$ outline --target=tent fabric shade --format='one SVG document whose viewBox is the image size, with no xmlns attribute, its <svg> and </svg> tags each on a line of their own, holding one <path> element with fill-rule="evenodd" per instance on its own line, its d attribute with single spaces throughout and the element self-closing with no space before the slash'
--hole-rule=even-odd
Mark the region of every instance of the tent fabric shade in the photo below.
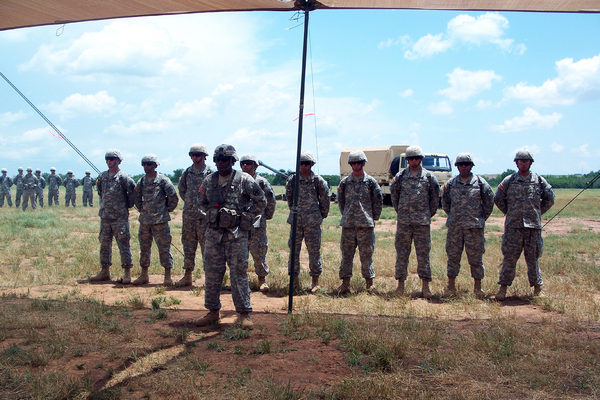
<svg viewBox="0 0 600 400">
<path fill-rule="evenodd" d="M 298 9 L 294 1 L 280 0 L 0 0 L 0 30 L 46 25 L 127 17 L 210 12 L 221 11 L 288 11 Z M 314 4 L 315 8 L 324 9 L 405 9 L 507 11 L 563 12 L 600 12 L 600 0 L 323 0 Z"/>
</svg>

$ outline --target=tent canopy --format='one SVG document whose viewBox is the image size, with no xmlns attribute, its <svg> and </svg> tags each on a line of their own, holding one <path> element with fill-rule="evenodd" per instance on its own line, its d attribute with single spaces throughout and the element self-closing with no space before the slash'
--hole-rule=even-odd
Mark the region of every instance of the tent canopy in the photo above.
<svg viewBox="0 0 600 400">
<path fill-rule="evenodd" d="M 302 8 L 300 0 L 131 0 L 0 0 L 0 30 L 46 25 L 127 17 L 210 12 L 221 11 L 288 11 Z M 562 12 L 600 12 L 600 0 L 323 0 L 319 1 L 309 0 L 311 8 L 330 9 L 405 9 L 507 11 Z"/>
</svg>

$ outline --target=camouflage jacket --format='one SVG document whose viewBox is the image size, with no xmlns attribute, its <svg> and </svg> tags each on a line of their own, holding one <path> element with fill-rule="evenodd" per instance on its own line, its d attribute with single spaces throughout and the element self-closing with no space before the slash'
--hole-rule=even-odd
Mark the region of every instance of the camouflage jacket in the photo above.
<svg viewBox="0 0 600 400">
<path fill-rule="evenodd" d="M 13 183 L 12 179 L 8 176 L 0 175 L 0 181 L 1 189 L 4 191 L 8 191 L 13 184 Z"/>
<path fill-rule="evenodd" d="M 476 175 L 472 174 L 468 182 L 463 182 L 458 175 L 451 179 L 445 184 L 443 189 L 442 204 L 443 209 L 448 215 L 446 226 L 461 229 L 481 228 L 485 228 L 485 222 L 491 214 L 494 204 L 494 194 L 492 189 L 485 179 Z"/>
<path fill-rule="evenodd" d="M 171 219 L 169 213 L 173 211 L 177 206 L 179 199 L 175 188 L 170 179 L 162 174 L 157 172 L 154 178 L 149 179 L 145 176 L 139 179 L 135 188 L 135 197 L 134 195 L 135 204 L 140 212 L 139 217 L 139 222 L 145 224 L 158 224 L 166 222 Z"/>
<path fill-rule="evenodd" d="M 119 169 L 115 174 L 111 174 L 107 171 L 102 172 L 97 179 L 97 189 L 100 199 L 100 206 L 98 215 L 104 219 L 111 219 L 115 220 L 122 219 L 128 219 L 129 213 L 129 208 L 133 207 L 134 203 L 135 188 L 135 184 L 133 180 L 129 175 Z"/>
<path fill-rule="evenodd" d="M 48 185 L 49 189 L 57 189 L 62 185 L 62 181 L 61 177 L 57 174 L 52 175 L 51 173 L 48 177 Z"/>
<path fill-rule="evenodd" d="M 523 228 L 542 229 L 541 216 L 553 206 L 555 198 L 555 194 L 551 186 L 543 177 L 531 172 L 528 177 L 523 177 L 517 172 L 505 178 L 499 185 L 494 198 L 495 205 L 506 215 L 505 222 L 505 228 Z"/>
<path fill-rule="evenodd" d="M 79 186 L 79 181 L 75 178 L 69 178 L 68 176 L 64 179 L 63 184 L 66 189 L 66 191 L 71 193 L 75 191 L 75 188 Z"/>
<path fill-rule="evenodd" d="M 338 186 L 338 204 L 342 217 L 340 222 L 340 226 L 348 228 L 361 227 L 374 227 L 375 223 L 379 218 L 382 211 L 383 201 L 383 196 L 380 187 L 374 178 L 365 173 L 363 176 L 358 178 L 351 174 L 343 179 Z"/>
<path fill-rule="evenodd" d="M 309 177 L 300 176 L 299 184 L 298 205 L 298 224 L 301 226 L 320 225 L 324 219 L 328 216 L 330 206 L 329 193 L 329 189 L 326 181 L 321 177 L 312 172 Z M 293 201 L 295 181 L 295 174 L 291 174 L 286 183 L 286 195 L 288 206 L 291 210 L 293 206 Z M 290 212 L 287 222 L 292 225 L 293 216 Z"/>
<path fill-rule="evenodd" d="M 39 182 L 38 187 L 40 189 L 44 189 L 46 186 L 46 182 L 44 178 L 40 175 L 39 177 L 36 176 Z"/>
<path fill-rule="evenodd" d="M 23 187 L 23 181 L 24 175 L 18 174 L 13 178 L 13 184 L 16 185 L 17 189 L 22 189 Z"/>
<path fill-rule="evenodd" d="M 82 178 L 80 182 L 83 188 L 83 191 L 88 191 L 88 192 L 93 190 L 93 186 L 97 185 L 96 184 L 96 180 L 90 176 L 84 176 L 86 177 Z"/>
<path fill-rule="evenodd" d="M 253 225 L 256 227 L 267 227 L 267 222 L 265 221 L 272 219 L 276 208 L 276 200 L 274 192 L 272 187 L 266 178 L 265 178 L 257 174 L 254 176 L 254 180 L 258 183 L 264 194 L 267 202 L 266 206 L 264 210 L 261 214 L 259 220 Z"/>
<path fill-rule="evenodd" d="M 31 174 L 27 174 L 23 177 L 22 184 L 23 190 L 32 190 L 37 188 L 39 183 L 38 178 Z"/>
<path fill-rule="evenodd" d="M 392 203 L 397 213 L 397 220 L 399 224 L 408 225 L 429 225 L 432 217 L 436 214 L 439 202 L 439 184 L 435 176 L 429 171 L 421 167 L 417 176 L 411 176 L 409 167 L 396 174 L 391 183 L 390 187 Z"/>
<path fill-rule="evenodd" d="M 215 170 L 205 164 L 199 171 L 195 170 L 193 165 L 187 168 L 182 174 L 179 180 L 178 189 L 180 197 L 184 200 L 184 205 L 182 217 L 186 219 L 197 220 L 205 218 L 205 214 L 201 209 L 199 205 L 199 189 L 206 177 L 215 172 Z"/>
</svg>

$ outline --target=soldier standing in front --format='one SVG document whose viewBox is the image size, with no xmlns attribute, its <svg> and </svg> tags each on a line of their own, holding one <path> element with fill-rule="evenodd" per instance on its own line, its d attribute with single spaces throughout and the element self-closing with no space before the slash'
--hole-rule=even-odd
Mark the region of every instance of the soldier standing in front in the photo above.
<svg viewBox="0 0 600 400">
<path fill-rule="evenodd" d="M 395 277 L 398 281 L 396 292 L 399 296 L 404 295 L 405 283 L 408 276 L 408 264 L 413 240 L 418 264 L 417 270 L 418 275 L 422 282 L 422 297 L 429 300 L 432 296 L 429 286 L 431 279 L 430 255 L 431 245 L 430 230 L 431 218 L 436 214 L 439 202 L 439 185 L 435 176 L 429 171 L 422 167 L 421 163 L 424 157 L 422 149 L 418 146 L 409 146 L 404 153 L 409 166 L 396 174 L 391 183 L 390 187 L 392 203 L 397 213 L 397 228 L 395 238 L 395 245 L 397 253 L 395 271 Z"/>
<path fill-rule="evenodd" d="M 266 206 L 266 200 L 263 192 L 251 175 L 232 169 L 238 158 L 235 147 L 223 143 L 215 149 L 213 160 L 219 170 L 205 179 L 200 188 L 200 206 L 207 216 L 208 226 L 206 233 L 204 255 L 204 267 L 206 276 L 205 287 L 205 306 L 209 311 L 204 317 L 196 321 L 196 326 L 204 326 L 220 321 L 219 311 L 221 307 L 220 292 L 227 266 L 229 266 L 233 302 L 238 316 L 238 323 L 245 329 L 253 329 L 253 324 L 249 315 L 252 311 L 250 300 L 250 291 L 247 273 L 248 263 L 248 233 Z"/>
<path fill-rule="evenodd" d="M 550 184 L 541 176 L 529 170 L 534 160 L 530 151 L 526 149 L 522 149 L 516 152 L 514 160 L 519 171 L 506 177 L 498 187 L 494 199 L 496 205 L 505 215 L 504 233 L 502 239 L 502 247 L 503 261 L 498 283 L 500 287 L 495 297 L 499 301 L 506 299 L 507 287 L 511 285 L 515 276 L 517 261 L 524 250 L 528 278 L 530 286 L 534 288 L 534 296 L 541 296 L 543 282 L 538 260 L 542 254 L 543 246 L 541 216 L 553 206 L 555 198 L 555 194 Z"/>
<path fill-rule="evenodd" d="M 207 227 L 206 217 L 199 205 L 199 189 L 205 178 L 214 172 L 213 168 L 206 165 L 205 161 L 208 154 L 205 144 L 197 143 L 191 146 L 189 155 L 192 160 L 193 164 L 184 171 L 180 177 L 178 186 L 179 194 L 184 202 L 182 217 L 183 221 L 182 228 L 182 242 L 184 253 L 184 264 L 183 268 L 185 271 L 183 278 L 176 283 L 177 287 L 191 286 L 193 283 L 193 279 L 192 275 L 195 268 L 195 260 L 198 244 L 200 244 L 201 254 L 204 255 L 204 247 L 206 227 Z"/>
<path fill-rule="evenodd" d="M 96 180 L 90 176 L 92 171 L 86 170 L 85 174 L 86 176 L 81 180 L 82 190 L 82 198 L 83 206 L 86 207 L 88 206 L 93 207 L 93 188 L 96 184 Z"/>
<path fill-rule="evenodd" d="M 101 219 L 99 236 L 100 246 L 100 260 L 101 270 L 97 275 L 90 277 L 90 282 L 110 281 L 110 267 L 112 263 L 112 238 L 115 237 L 120 253 L 122 266 L 124 274 L 122 284 L 131 284 L 130 270 L 132 266 L 132 258 L 130 246 L 129 209 L 134 206 L 135 184 L 129 175 L 118 168 L 123 159 L 120 151 L 116 149 L 109 149 L 104 156 L 108 169 L 100 174 L 97 180 L 97 189 L 100 200 L 99 215 Z"/>
<path fill-rule="evenodd" d="M 12 178 L 7 175 L 7 171 L 6 167 L 1 169 L 2 174 L 0 177 L 0 206 L 1 208 L 4 204 L 5 197 L 9 207 L 12 207 L 12 202 L 10 188 L 13 184 Z"/>
<path fill-rule="evenodd" d="M 62 179 L 56 172 L 55 166 L 50 168 L 51 173 L 48 177 L 48 206 L 52 206 L 54 200 L 55 205 L 59 205 L 59 188 L 62 184 Z"/>
<path fill-rule="evenodd" d="M 266 277 L 269 272 L 269 267 L 266 260 L 266 256 L 268 251 L 267 220 L 272 219 L 276 208 L 276 200 L 274 192 L 269 182 L 263 177 L 257 174 L 256 170 L 259 166 L 257 157 L 253 154 L 246 154 L 241 157 L 240 163 L 242 171 L 253 177 L 265 194 L 267 205 L 265 209 L 251 231 L 249 231 L 249 251 L 253 258 L 255 271 L 258 277 L 258 287 L 261 292 L 269 292 L 269 287 L 266 283 Z"/>
<path fill-rule="evenodd" d="M 69 207 L 70 202 L 74 208 L 75 207 L 76 195 L 76 189 L 79 185 L 79 181 L 73 176 L 73 172 L 69 169 L 67 172 L 67 177 L 64 179 L 63 184 L 66 188 L 65 199 L 65 207 Z"/>
<path fill-rule="evenodd" d="M 23 195 L 22 210 L 24 211 L 28 208 L 28 203 L 31 202 L 31 206 L 34 211 L 36 209 L 35 196 L 36 191 L 38 186 L 38 180 L 32 173 L 32 168 L 28 166 L 27 170 L 27 174 L 22 178 Z"/>
<path fill-rule="evenodd" d="M 293 263 L 295 276 L 294 283 L 294 289 L 298 289 L 302 286 L 299 279 L 300 267 L 300 252 L 303 238 L 304 239 L 309 257 L 309 273 L 312 279 L 311 293 L 316 293 L 319 289 L 319 277 L 322 273 L 321 246 L 321 226 L 323 219 L 328 216 L 330 206 L 329 189 L 326 181 L 320 176 L 313 173 L 312 166 L 317 163 L 311 152 L 303 151 L 300 158 L 300 175 L 297 208 L 297 220 L 295 254 L 295 260 L 289 260 Z M 286 183 L 286 196 L 290 212 L 287 222 L 292 225 L 293 217 L 293 201 L 296 175 L 292 173 Z M 292 230 L 288 244 L 291 249 Z"/>
<path fill-rule="evenodd" d="M 44 190 L 46 186 L 46 182 L 45 180 L 41 175 L 41 169 L 37 168 L 35 172 L 35 175 L 38 180 L 38 186 L 36 190 L 35 199 L 36 199 L 36 203 L 40 205 L 40 207 L 44 207 L 44 195 L 43 188 Z"/>
<path fill-rule="evenodd" d="M 21 205 L 21 201 L 23 194 L 23 185 L 24 171 L 22 167 L 18 167 L 18 173 L 13 179 L 13 183 L 16 187 L 15 206 L 18 207 Z"/>
<path fill-rule="evenodd" d="M 447 239 L 446 244 L 448 285 L 443 295 L 448 297 L 456 295 L 456 287 L 455 280 L 459 273 L 461 257 L 464 249 L 467 255 L 471 271 L 471 275 L 474 280 L 474 293 L 477 298 L 482 298 L 486 295 L 481 289 L 481 281 L 484 277 L 485 271 L 482 257 L 485 252 L 485 240 L 484 233 L 485 223 L 491 214 L 494 204 L 494 193 L 485 179 L 470 172 L 474 164 L 471 153 L 459 153 L 454 164 L 458 169 L 459 175 L 449 180 L 443 188 L 442 207 L 448 215 L 446 224 L 447 228 Z"/>
<path fill-rule="evenodd" d="M 150 153 L 143 156 L 141 162 L 146 175 L 139 179 L 135 189 L 135 203 L 139 212 L 139 225 L 140 259 L 141 273 L 140 277 L 132 282 L 135 285 L 148 284 L 149 280 L 148 270 L 150 265 L 152 241 L 155 241 L 159 252 L 160 262 L 165 269 L 164 285 L 169 287 L 172 283 L 171 276 L 171 270 L 173 266 L 173 258 L 170 250 L 172 238 L 168 222 L 171 220 L 169 213 L 173 211 L 177 206 L 179 198 L 171 180 L 155 170 L 159 166 L 158 157 L 154 154 Z"/>
<path fill-rule="evenodd" d="M 375 179 L 364 172 L 364 164 L 369 161 L 362 150 L 352 150 L 348 156 L 348 163 L 352 169 L 352 174 L 342 180 L 338 187 L 338 205 L 342 215 L 340 223 L 342 230 L 340 246 L 342 257 L 339 274 L 342 284 L 337 290 L 338 294 L 342 295 L 350 292 L 350 280 L 352 276 L 353 262 L 355 251 L 358 246 L 361 264 L 361 273 L 366 282 L 366 289 L 374 293 L 378 293 L 372 283 L 375 276 L 372 258 L 375 247 L 375 234 L 374 229 L 375 221 L 379 220 L 383 205 L 383 197 L 380 186 Z"/>
</svg>

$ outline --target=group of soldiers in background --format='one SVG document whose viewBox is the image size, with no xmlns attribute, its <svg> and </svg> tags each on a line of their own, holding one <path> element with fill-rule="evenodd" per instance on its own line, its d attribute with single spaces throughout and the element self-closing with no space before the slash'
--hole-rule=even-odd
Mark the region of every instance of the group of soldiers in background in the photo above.
<svg viewBox="0 0 600 400">
<path fill-rule="evenodd" d="M 75 189 L 79 186 L 83 186 L 83 207 L 93 206 L 93 188 L 96 184 L 96 180 L 92 178 L 89 170 L 85 172 L 86 176 L 80 180 L 74 178 L 72 170 L 67 171 L 67 176 L 64 180 L 57 174 L 55 166 L 50 168 L 51 172 L 46 181 L 41 174 L 41 169 L 37 168 L 34 175 L 32 168 L 27 167 L 27 174 L 23 174 L 23 167 L 18 167 L 18 173 L 14 178 L 10 178 L 7 174 L 7 169 L 2 167 L 2 176 L 0 176 L 0 207 L 4 206 L 5 198 L 8 205 L 12 207 L 12 201 L 10 189 L 14 184 L 16 187 L 15 206 L 18 207 L 22 205 L 22 210 L 25 211 L 31 202 L 31 207 L 34 211 L 38 206 L 44 207 L 44 190 L 48 185 L 48 205 L 51 206 L 54 204 L 59 205 L 59 188 L 62 184 L 66 189 L 65 198 L 65 204 L 68 208 L 70 204 L 75 208 L 76 193 Z"/>
<path fill-rule="evenodd" d="M 233 145 L 222 144 L 215 149 L 213 159 L 217 171 L 205 164 L 209 153 L 202 143 L 191 145 L 189 155 L 193 164 L 183 172 L 178 184 L 179 196 L 184 200 L 182 234 L 184 254 L 184 276 L 174 284 L 179 287 L 192 286 L 197 248 L 200 244 L 205 274 L 205 306 L 209 313 L 195 322 L 200 327 L 220 321 L 220 294 L 227 266 L 229 266 L 232 297 L 241 327 L 252 330 L 249 280 L 247 274 L 249 254 L 253 257 L 260 292 L 270 291 L 266 280 L 269 270 L 266 260 L 268 248 L 266 221 L 272 218 L 276 205 L 274 192 L 267 180 L 257 175 L 258 158 L 250 153 L 239 158 Z M 542 253 L 541 217 L 554 203 L 554 191 L 544 178 L 530 171 L 534 159 L 528 150 L 519 150 L 514 158 L 518 171 L 502 180 L 495 195 L 485 179 L 472 173 L 474 163 L 470 153 L 459 153 L 454 164 L 460 173 L 443 186 L 441 204 L 448 216 L 446 245 L 448 281 L 444 296 L 456 295 L 456 282 L 463 250 L 467 254 L 476 298 L 485 297 L 480 285 L 485 271 L 482 259 L 485 249 L 484 226 L 495 205 L 506 215 L 502 247 L 503 260 L 496 300 L 503 300 L 514 279 L 517 261 L 524 250 L 530 286 L 534 287 L 534 295 L 540 295 L 543 283 L 538 261 Z M 172 238 L 168 222 L 179 201 L 175 187 L 167 177 L 155 170 L 160 164 L 155 154 L 145 154 L 141 161 L 145 174 L 137 183 L 118 167 L 123 159 L 120 150 L 110 149 L 104 154 L 108 169 L 93 180 L 88 170 L 81 183 L 84 187 L 84 206 L 87 199 L 92 206 L 92 187 L 96 184 L 100 200 L 100 272 L 89 280 L 93 282 L 109 281 L 112 255 L 112 237 L 116 239 L 121 255 L 123 272 L 122 284 L 142 285 L 149 282 L 148 272 L 152 241 L 156 241 L 161 265 L 165 268 L 164 285 L 171 285 L 172 255 L 170 250 Z M 409 166 L 395 175 L 390 187 L 392 204 L 398 216 L 395 236 L 397 295 L 404 296 L 411 247 L 414 242 L 417 259 L 417 273 L 422 282 L 422 298 L 431 299 L 431 270 L 429 257 L 431 248 L 430 225 L 440 202 L 440 186 L 435 176 L 420 165 L 425 155 L 419 146 L 410 146 L 404 151 Z M 340 296 L 349 293 L 355 251 L 359 249 L 362 275 L 370 292 L 375 294 L 373 258 L 375 247 L 375 224 L 382 212 L 383 196 L 377 181 L 363 170 L 368 158 L 363 152 L 355 149 L 347 158 L 353 172 L 338 185 L 338 203 L 341 214 L 341 259 L 339 274 L 342 284 L 335 290 Z M 288 242 L 290 249 L 295 235 L 295 256 L 288 266 L 293 273 L 294 289 L 301 288 L 299 255 L 303 239 L 309 256 L 310 292 L 315 293 L 320 289 L 319 278 L 322 272 L 321 248 L 321 226 L 329 211 L 330 201 L 328 183 L 311 169 L 317 163 L 311 152 L 302 152 L 300 159 L 300 176 L 290 175 L 286 183 L 286 194 L 290 213 L 287 222 L 296 227 Z M 138 207 L 141 275 L 132 282 L 130 272 L 132 265 L 129 225 L 129 207 Z M 35 193 L 43 184 L 38 170 L 35 177 L 29 167 L 27 176 L 20 173 L 13 181 L 2 170 L 2 188 L 22 184 L 25 209 L 30 198 L 34 206 Z M 52 167 L 49 179 L 49 204 L 58 203 L 58 190 L 61 180 Z M 66 203 L 71 200 L 74 207 L 74 190 L 79 184 L 70 170 L 64 184 L 67 188 Z M 242 171 L 232 169 L 239 159 Z M 37 196 L 43 206 L 43 193 Z M 298 189 L 297 204 L 293 200 Z"/>
</svg>

